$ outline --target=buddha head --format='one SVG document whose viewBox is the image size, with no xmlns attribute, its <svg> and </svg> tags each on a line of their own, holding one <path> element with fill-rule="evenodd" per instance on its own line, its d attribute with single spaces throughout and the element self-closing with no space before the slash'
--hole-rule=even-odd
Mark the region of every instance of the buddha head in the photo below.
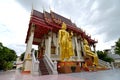
<svg viewBox="0 0 120 80">
<path fill-rule="evenodd" d="M 65 23 L 63 21 L 62 25 L 62 29 L 65 30 L 66 30 L 67 27 Z"/>
<path fill-rule="evenodd" d="M 88 45 L 88 42 L 85 38 L 84 40 L 84 44 Z"/>
</svg>

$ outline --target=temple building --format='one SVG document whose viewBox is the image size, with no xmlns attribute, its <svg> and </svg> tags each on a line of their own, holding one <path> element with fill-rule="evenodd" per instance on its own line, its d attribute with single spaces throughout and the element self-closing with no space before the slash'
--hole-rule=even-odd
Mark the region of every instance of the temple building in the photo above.
<svg viewBox="0 0 120 80">
<path fill-rule="evenodd" d="M 26 48 L 26 50 L 24 58 L 24 72 L 30 72 L 33 74 L 38 74 L 42 75 L 47 74 L 53 74 L 66 73 L 77 72 L 94 70 L 95 67 L 99 65 L 98 58 L 95 50 L 96 46 L 95 45 L 98 41 L 91 39 L 91 36 L 87 35 L 83 30 L 75 25 L 71 20 L 60 15 L 52 11 L 48 12 L 46 11 L 40 12 L 36 10 L 32 10 L 30 19 L 28 31 L 27 32 L 26 41 L 25 41 L 27 45 Z M 34 50 L 32 50 L 32 45 L 36 45 L 38 46 L 38 50 L 37 55 L 35 58 Z M 62 36 L 65 36 L 66 33 L 66 36 L 70 36 L 70 38 L 65 37 Z M 93 68 L 89 68 L 89 66 L 93 66 L 94 64 L 94 67 Z M 94 50 L 92 53 L 91 48 L 95 49 Z M 63 38 L 60 39 L 60 37 L 64 37 Z M 66 42 L 64 45 L 64 41 Z M 66 56 L 67 54 L 67 58 Z M 71 50 L 73 51 L 70 51 Z"/>
</svg>

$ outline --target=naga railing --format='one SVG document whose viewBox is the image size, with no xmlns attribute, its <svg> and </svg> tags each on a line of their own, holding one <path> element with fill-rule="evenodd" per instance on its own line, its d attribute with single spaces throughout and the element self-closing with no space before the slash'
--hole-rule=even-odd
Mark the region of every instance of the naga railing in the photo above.
<svg viewBox="0 0 120 80">
<path fill-rule="evenodd" d="M 53 62 L 47 55 L 46 53 L 44 56 L 44 58 L 49 66 L 52 72 L 52 74 L 58 74 L 57 69 L 57 62 L 55 61 Z"/>
<path fill-rule="evenodd" d="M 39 61 L 36 59 L 35 54 L 35 50 L 32 50 L 32 75 L 39 75 Z"/>
</svg>

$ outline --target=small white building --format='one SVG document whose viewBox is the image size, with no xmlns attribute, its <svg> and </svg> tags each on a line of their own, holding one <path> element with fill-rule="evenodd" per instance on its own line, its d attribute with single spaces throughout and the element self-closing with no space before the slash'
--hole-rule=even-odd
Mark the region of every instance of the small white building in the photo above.
<svg viewBox="0 0 120 80">
<path fill-rule="evenodd" d="M 111 46 L 110 53 L 107 55 L 110 57 L 114 59 L 114 60 L 113 64 L 115 68 L 120 68 L 120 55 L 116 54 L 115 53 L 115 46 Z"/>
</svg>

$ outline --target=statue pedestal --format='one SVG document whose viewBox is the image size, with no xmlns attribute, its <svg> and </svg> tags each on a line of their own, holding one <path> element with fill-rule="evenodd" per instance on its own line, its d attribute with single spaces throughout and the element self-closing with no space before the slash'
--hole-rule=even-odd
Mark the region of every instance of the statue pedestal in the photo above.
<svg viewBox="0 0 120 80">
<path fill-rule="evenodd" d="M 25 59 L 24 66 L 24 71 L 23 69 L 22 73 L 30 73 L 32 68 L 31 69 L 32 65 L 32 60 L 30 59 Z"/>
<path fill-rule="evenodd" d="M 75 72 L 80 72 L 81 70 L 80 71 L 80 66 L 76 66 L 76 68 Z"/>
<path fill-rule="evenodd" d="M 58 62 L 58 72 L 61 73 L 69 73 L 76 72 L 80 72 L 80 67 L 79 62 L 74 62 L 76 61 L 72 62 L 74 61 L 67 61 L 65 62 Z"/>
</svg>

